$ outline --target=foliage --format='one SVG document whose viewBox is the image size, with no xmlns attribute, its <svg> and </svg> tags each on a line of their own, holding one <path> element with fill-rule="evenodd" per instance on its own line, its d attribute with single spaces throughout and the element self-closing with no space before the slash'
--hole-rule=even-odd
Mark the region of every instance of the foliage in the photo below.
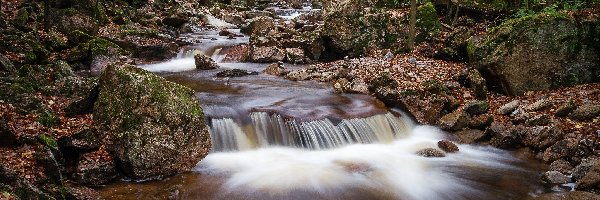
<svg viewBox="0 0 600 200">
<path fill-rule="evenodd" d="M 41 124 L 47 127 L 52 127 L 57 125 L 60 124 L 60 118 L 50 111 L 46 110 L 38 117 L 37 121 Z"/>
<path fill-rule="evenodd" d="M 38 140 L 45 145 L 52 148 L 58 148 L 58 145 L 55 139 L 50 136 L 43 134 L 42 134 L 38 136 Z"/>
<path fill-rule="evenodd" d="M 431 2 L 428 2 L 423 5 L 419 6 L 417 9 L 417 17 L 416 26 L 424 33 L 426 37 L 432 37 L 436 35 L 440 32 L 441 27 L 441 23 L 439 21 L 437 17 L 437 13 L 434 6 Z"/>
</svg>

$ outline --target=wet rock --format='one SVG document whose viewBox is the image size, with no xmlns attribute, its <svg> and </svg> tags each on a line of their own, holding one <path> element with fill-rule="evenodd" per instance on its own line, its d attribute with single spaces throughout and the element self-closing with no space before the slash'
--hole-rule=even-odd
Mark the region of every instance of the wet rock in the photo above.
<svg viewBox="0 0 600 200">
<path fill-rule="evenodd" d="M 258 72 L 250 71 L 239 69 L 233 69 L 229 70 L 225 70 L 220 72 L 215 75 L 218 77 L 241 77 L 251 75 L 256 75 L 260 74 Z"/>
<path fill-rule="evenodd" d="M 199 69 L 204 70 L 208 70 L 215 69 L 219 67 L 215 61 L 214 61 L 209 57 L 205 55 L 201 54 L 197 54 L 194 56 L 195 64 L 196 68 Z"/>
<path fill-rule="evenodd" d="M 564 158 L 572 156 L 577 148 L 578 144 L 578 140 L 573 138 L 568 138 L 557 142 L 545 150 L 543 154 L 543 160 L 548 163 L 561 158 Z"/>
<path fill-rule="evenodd" d="M 75 173 L 72 175 L 74 180 L 78 183 L 89 186 L 96 187 L 100 186 L 109 182 L 117 178 L 118 174 L 115 163 L 112 158 L 108 155 L 98 158 L 97 152 L 91 152 L 83 155 L 77 166 Z"/>
<path fill-rule="evenodd" d="M 12 193 L 17 195 L 20 199 L 44 199 L 51 200 L 55 199 L 55 198 L 45 193 L 30 182 L 22 177 L 13 170 L 6 167 L 2 164 L 0 164 L 0 186 L 4 186 L 7 188 L 3 188 L 4 192 L 7 190 Z"/>
<path fill-rule="evenodd" d="M 445 130 L 455 131 L 460 130 L 468 126 L 469 124 L 470 118 L 468 114 L 464 112 L 459 112 L 457 111 L 452 113 L 444 115 L 439 121 L 439 127 Z"/>
<path fill-rule="evenodd" d="M 438 149 L 432 148 L 427 148 L 420 150 L 415 153 L 418 155 L 424 157 L 444 157 L 446 156 L 444 152 Z"/>
<path fill-rule="evenodd" d="M 466 103 L 463 110 L 471 115 L 478 115 L 486 113 L 488 109 L 488 105 L 487 102 L 483 101 L 476 100 L 474 101 L 470 101 Z"/>
<path fill-rule="evenodd" d="M 164 41 L 162 43 L 156 44 L 150 44 L 138 45 L 136 44 L 135 48 L 134 57 L 139 58 L 153 60 L 164 60 L 172 58 L 176 56 L 179 47 L 177 44 Z"/>
<path fill-rule="evenodd" d="M 469 127 L 482 130 L 489 126 L 493 123 L 494 119 L 492 115 L 486 114 L 482 114 L 484 115 L 480 115 L 472 117 L 470 123 L 469 122 Z"/>
<path fill-rule="evenodd" d="M 569 101 L 559 107 L 556 111 L 555 116 L 560 117 L 565 117 L 567 116 L 577 108 L 577 106 L 574 101 L 570 100 Z"/>
<path fill-rule="evenodd" d="M 527 111 L 540 111 L 551 106 L 552 106 L 552 102 L 548 99 L 547 98 L 543 98 L 531 104 L 526 106 L 524 109 Z"/>
<path fill-rule="evenodd" d="M 496 112 L 502 115 L 508 115 L 510 114 L 517 109 L 520 104 L 520 101 L 518 100 L 514 100 L 510 102 L 501 106 Z"/>
<path fill-rule="evenodd" d="M 278 48 L 273 46 L 274 47 L 253 47 L 250 53 L 250 61 L 255 62 L 263 63 L 268 62 L 274 62 L 283 61 L 285 58 L 285 52 L 282 50 Z"/>
<path fill-rule="evenodd" d="M 0 147 L 4 147 L 11 146 L 16 142 L 16 136 L 14 131 L 8 126 L 8 122 L 6 118 L 2 116 L 0 116 L 0 139 L 1 137 L 0 143 Z"/>
<path fill-rule="evenodd" d="M 545 183 L 550 184 L 562 184 L 566 183 L 571 182 L 571 179 L 565 175 L 557 171 L 548 171 L 544 173 L 542 179 Z"/>
<path fill-rule="evenodd" d="M 521 138 L 521 142 L 525 145 L 537 149 L 541 150 L 546 148 L 550 146 L 563 138 L 564 133 L 559 127 L 555 126 L 537 126 L 533 127 L 522 133 Z"/>
<path fill-rule="evenodd" d="M 519 129 L 513 126 L 494 122 L 486 130 L 486 135 L 491 136 L 490 144 L 495 147 L 503 149 L 513 149 L 519 146 L 518 138 L 519 136 Z"/>
<path fill-rule="evenodd" d="M 89 128 L 85 127 L 85 128 L 78 132 L 70 136 L 59 138 L 57 142 L 59 147 L 66 149 L 78 151 L 84 151 L 93 150 L 99 148 L 100 144 L 96 136 L 93 128 Z"/>
<path fill-rule="evenodd" d="M 580 106 L 570 114 L 570 118 L 580 121 L 588 121 L 600 115 L 600 105 L 592 104 L 586 104 L 581 106 Z"/>
<path fill-rule="evenodd" d="M 290 63 L 302 63 L 305 61 L 303 60 L 305 57 L 304 52 L 302 49 L 298 48 L 286 48 L 285 51 L 286 56 L 285 60 Z"/>
<path fill-rule="evenodd" d="M 576 189 L 581 190 L 600 189 L 600 162 L 596 162 L 596 164 L 589 169 L 581 179 L 577 181 L 577 184 Z"/>
<path fill-rule="evenodd" d="M 571 174 L 571 172 L 573 169 L 573 168 L 570 164 L 570 163 L 563 159 L 559 159 L 554 161 L 550 164 L 550 171 L 557 171 L 564 174 Z"/>
<path fill-rule="evenodd" d="M 458 137 L 461 143 L 470 144 L 480 140 L 486 135 L 484 131 L 479 130 L 475 129 L 466 129 L 454 133 L 454 135 Z"/>
<path fill-rule="evenodd" d="M 268 74 L 276 76 L 283 76 L 290 72 L 288 71 L 284 68 L 283 63 L 279 62 L 277 63 L 273 63 L 267 66 L 262 72 Z"/>
<path fill-rule="evenodd" d="M 457 145 L 452 142 L 448 140 L 439 140 L 437 144 L 439 148 L 446 152 L 451 153 L 460 151 Z"/>
<path fill-rule="evenodd" d="M 485 43 L 476 49 L 476 64 L 488 82 L 498 87 L 506 94 L 519 95 L 529 91 L 535 91 L 574 85 L 598 80 L 599 69 L 596 65 L 600 60 L 596 47 L 588 46 L 573 49 L 572 45 L 586 41 L 592 42 L 597 34 L 593 30 L 597 23 L 593 22 L 585 22 L 572 17 L 558 16 L 551 16 L 541 13 L 529 17 L 512 20 L 501 25 L 496 29 L 488 34 Z"/>
<path fill-rule="evenodd" d="M 242 26 L 240 32 L 249 35 L 253 36 L 256 35 L 266 35 L 266 33 L 270 32 L 270 31 L 275 29 L 275 24 L 273 18 L 262 16 L 264 17 L 259 17 L 251 20 L 246 26 Z"/>
<path fill-rule="evenodd" d="M 134 179 L 146 179 L 151 177 L 171 175 L 179 172 L 188 171 L 207 155 L 211 147 L 210 137 L 205 123 L 203 111 L 196 99 L 194 93 L 191 89 L 169 81 L 137 67 L 128 65 L 117 66 L 113 65 L 107 68 L 100 77 L 100 93 L 94 107 L 94 124 L 102 137 L 101 140 L 126 175 Z"/>
<path fill-rule="evenodd" d="M 551 121 L 549 116 L 545 114 L 541 114 L 528 119 L 525 121 L 525 125 L 528 126 L 544 126 L 550 124 Z"/>
<path fill-rule="evenodd" d="M 574 180 L 578 180 L 582 179 L 589 170 L 595 165 L 600 162 L 598 159 L 589 158 L 587 159 L 582 159 L 581 163 L 574 168 L 573 171 L 572 176 Z"/>
<path fill-rule="evenodd" d="M 600 199 L 600 195 L 595 194 L 593 193 L 581 191 L 570 191 L 572 192 L 555 193 L 551 193 L 543 194 L 537 197 L 530 197 L 526 199 L 530 200 L 593 200 Z"/>
<path fill-rule="evenodd" d="M 471 88 L 473 89 L 475 96 L 478 100 L 483 100 L 485 101 L 487 97 L 487 88 L 485 80 L 477 70 L 471 70 L 468 75 L 468 78 L 470 82 Z"/>
</svg>

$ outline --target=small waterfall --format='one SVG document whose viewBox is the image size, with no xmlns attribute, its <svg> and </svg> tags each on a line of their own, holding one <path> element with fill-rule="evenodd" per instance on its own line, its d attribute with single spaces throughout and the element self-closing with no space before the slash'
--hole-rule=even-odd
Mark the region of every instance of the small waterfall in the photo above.
<svg viewBox="0 0 600 200">
<path fill-rule="evenodd" d="M 390 143 L 398 138 L 407 136 L 411 129 L 409 121 L 390 113 L 377 115 L 365 118 L 345 119 L 337 124 L 328 119 L 323 119 L 311 121 L 300 121 L 286 118 L 277 114 L 271 114 L 263 112 L 255 112 L 250 114 L 250 122 L 245 129 L 233 120 L 229 118 L 211 119 L 211 136 L 213 139 L 213 151 L 225 151 L 246 150 L 253 147 L 283 146 L 317 150 L 341 147 L 349 144 L 362 143 Z"/>
</svg>

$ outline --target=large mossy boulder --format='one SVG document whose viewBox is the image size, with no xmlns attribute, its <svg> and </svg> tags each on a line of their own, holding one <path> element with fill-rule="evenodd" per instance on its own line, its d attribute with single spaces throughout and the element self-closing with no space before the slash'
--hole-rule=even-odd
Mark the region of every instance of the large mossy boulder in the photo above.
<svg viewBox="0 0 600 200">
<path fill-rule="evenodd" d="M 478 69 L 492 87 L 507 94 L 519 95 L 529 91 L 543 90 L 589 82 L 598 82 L 600 78 L 600 21 L 584 19 L 577 19 L 562 13 L 542 13 L 540 14 L 512 19 L 491 30 L 489 36 L 478 48 L 475 53 L 475 58 Z"/>
<path fill-rule="evenodd" d="M 206 156 L 211 147 L 211 142 L 207 127 L 204 120 L 203 112 L 191 89 L 169 81 L 137 67 L 128 65 L 119 66 L 111 65 L 103 73 L 100 77 L 100 93 L 94 107 L 94 122 L 102 136 L 102 141 L 116 160 L 125 174 L 134 179 L 144 179 L 163 176 L 189 170 Z"/>
</svg>

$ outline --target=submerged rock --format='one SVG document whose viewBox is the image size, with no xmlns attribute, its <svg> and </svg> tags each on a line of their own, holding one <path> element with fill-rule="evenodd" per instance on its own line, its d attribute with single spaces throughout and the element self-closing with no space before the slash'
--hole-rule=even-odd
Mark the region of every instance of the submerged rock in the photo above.
<svg viewBox="0 0 600 200">
<path fill-rule="evenodd" d="M 100 77 L 100 91 L 98 99 L 94 107 L 94 123 L 102 137 L 101 139 L 126 175 L 134 179 L 145 179 L 158 176 L 164 176 L 189 170 L 206 156 L 211 147 L 210 137 L 205 122 L 203 112 L 191 89 L 166 80 L 142 69 L 128 65 L 117 66 L 113 65 L 108 67 Z"/>
<path fill-rule="evenodd" d="M 438 141 L 438 144 L 437 142 L 438 147 L 446 152 L 451 153 L 460 151 L 457 145 L 450 141 L 446 140 L 440 140 L 442 141 Z"/>
<path fill-rule="evenodd" d="M 258 75 L 258 72 L 253 71 L 249 71 L 241 69 L 233 69 L 229 70 L 225 70 L 220 72 L 215 75 L 218 77 L 241 77 L 251 75 Z"/>
</svg>

